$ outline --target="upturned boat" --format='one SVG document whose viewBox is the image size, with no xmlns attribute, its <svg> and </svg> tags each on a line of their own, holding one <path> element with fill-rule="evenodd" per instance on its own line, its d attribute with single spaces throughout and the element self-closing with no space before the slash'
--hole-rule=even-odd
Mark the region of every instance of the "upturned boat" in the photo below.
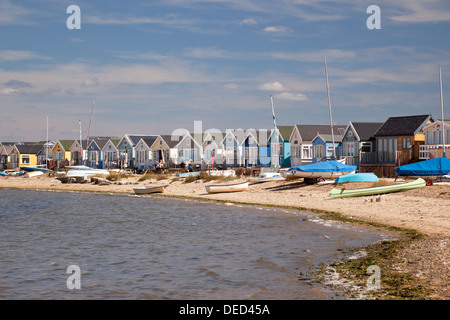
<svg viewBox="0 0 450 320">
<path fill-rule="evenodd" d="M 159 193 L 163 193 L 165 188 L 168 186 L 166 185 L 162 185 L 160 186 L 155 186 L 139 187 L 133 188 L 135 194 L 146 194 Z"/>
<path fill-rule="evenodd" d="M 336 184 L 340 183 L 353 182 L 378 182 L 379 180 L 377 176 L 373 173 L 351 173 L 353 174 L 349 174 L 341 176 L 336 178 L 335 182 Z"/>
<path fill-rule="evenodd" d="M 282 171 L 282 176 L 286 178 L 291 178 L 295 179 L 300 178 L 318 178 L 329 179 L 338 177 L 344 175 L 350 174 L 355 172 L 357 167 L 355 166 L 346 165 L 336 160 L 330 160 L 322 162 L 314 163 L 301 166 L 297 166 L 289 169 L 289 170 Z"/>
<path fill-rule="evenodd" d="M 243 182 L 241 183 L 232 184 L 224 185 L 213 185 L 205 186 L 207 192 L 210 193 L 216 193 L 237 192 L 241 192 L 247 190 L 249 183 L 247 182 Z"/>
<path fill-rule="evenodd" d="M 332 189 L 329 195 L 332 199 L 333 198 L 354 197 L 361 196 L 375 195 L 396 192 L 404 191 L 412 189 L 425 187 L 426 183 L 424 179 L 418 178 L 417 180 L 409 182 L 385 186 L 367 188 L 357 189 Z"/>
<path fill-rule="evenodd" d="M 257 178 L 252 178 L 248 180 L 249 184 L 251 185 L 253 184 L 266 182 L 275 181 L 285 180 L 286 179 L 282 177 L 280 173 L 274 173 L 270 172 L 272 173 L 264 173 L 260 174 Z"/>
</svg>

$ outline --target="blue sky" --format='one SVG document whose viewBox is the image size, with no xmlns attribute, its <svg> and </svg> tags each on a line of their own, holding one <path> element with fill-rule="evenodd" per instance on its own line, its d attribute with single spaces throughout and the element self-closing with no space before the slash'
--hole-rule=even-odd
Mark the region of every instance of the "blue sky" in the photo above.
<svg viewBox="0 0 450 320">
<path fill-rule="evenodd" d="M 450 2 L 445 0 L 417 1 L 284 0 L 280 1 L 252 0 L 60 1 L 53 0 L 29 1 L 0 0 L 0 141 L 33 141 L 46 139 L 46 120 L 49 116 L 49 139 L 75 139 L 79 137 L 79 119 L 82 123 L 82 136 L 86 137 L 93 100 L 95 105 L 91 134 L 120 136 L 126 133 L 167 134 L 178 128 L 194 129 L 194 121 L 202 121 L 203 130 L 215 128 L 271 129 L 272 125 L 270 94 L 274 99 L 277 125 L 329 124 L 328 104 L 324 68 L 324 56 L 327 60 L 333 118 L 336 123 L 345 125 L 350 121 L 384 121 L 390 116 L 421 114 L 431 114 L 440 118 L 439 64 L 443 72 L 445 118 L 450 118 L 450 110 L 446 102 L 450 96 Z M 68 5 L 78 5 L 81 10 L 81 30 L 69 30 L 66 25 Z M 381 30 L 369 30 L 365 23 L 370 16 L 366 11 L 371 4 L 381 8 Z"/>
</svg>

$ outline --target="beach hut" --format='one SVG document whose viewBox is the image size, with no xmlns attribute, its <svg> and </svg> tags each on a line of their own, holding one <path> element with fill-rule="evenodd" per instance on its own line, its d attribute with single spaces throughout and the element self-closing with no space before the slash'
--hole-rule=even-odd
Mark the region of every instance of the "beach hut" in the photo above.
<svg viewBox="0 0 450 320">
<path fill-rule="evenodd" d="M 71 165 L 84 165 L 88 158 L 87 141 L 82 139 L 81 144 L 79 140 L 75 140 L 70 148 L 71 156 Z"/>
<path fill-rule="evenodd" d="M 425 143 L 419 146 L 419 160 L 428 160 L 434 158 L 443 157 L 443 142 L 442 127 L 444 127 L 444 135 L 445 149 L 446 157 L 450 159 L 450 120 L 444 120 L 444 124 L 442 124 L 442 119 L 437 121 L 429 124 L 424 127 L 423 131 L 425 135 Z"/>
<path fill-rule="evenodd" d="M 0 148 L 0 170 L 8 169 L 12 168 L 10 166 L 11 161 L 10 158 L 11 152 L 14 147 L 14 144 L 8 145 L 10 144 L 3 144 Z"/>
<path fill-rule="evenodd" d="M 210 169 L 215 166 L 223 166 L 223 150 L 221 144 L 224 137 L 223 133 L 219 131 L 210 131 L 203 134 L 204 138 L 202 144 L 203 159 L 202 163 L 202 167 Z"/>
<path fill-rule="evenodd" d="M 102 155 L 105 168 L 118 168 L 119 166 L 119 155 L 118 144 L 120 141 L 120 139 L 112 138 L 107 141 L 102 150 Z"/>
<path fill-rule="evenodd" d="M 37 155 L 43 148 L 43 144 L 25 144 L 21 145 L 17 144 L 12 147 L 10 154 L 11 169 L 15 169 L 24 166 L 32 167 L 38 165 L 37 159 Z"/>
<path fill-rule="evenodd" d="M 274 129 L 272 129 L 271 134 L 269 140 L 271 160 L 271 164 L 277 166 L 275 165 L 279 165 L 282 167 L 290 167 L 291 163 L 291 148 L 289 139 L 292 133 L 294 126 L 277 126 L 278 132 L 278 144 L 276 138 L 275 140 L 276 133 Z"/>
<path fill-rule="evenodd" d="M 71 159 L 71 152 L 70 148 L 74 142 L 76 140 L 57 140 L 56 143 L 52 149 L 52 162 L 53 160 L 52 168 L 56 169 L 61 168 L 63 168 L 65 165 L 70 163 Z"/>
<path fill-rule="evenodd" d="M 295 125 L 289 138 L 291 150 L 291 162 L 290 166 L 292 167 L 310 164 L 313 162 L 313 146 L 312 142 L 317 134 L 331 134 L 331 129 L 330 125 L 318 125 L 300 124 Z M 346 126 L 336 125 L 333 128 L 333 133 L 336 135 L 343 135 Z"/>
<path fill-rule="evenodd" d="M 105 167 L 103 155 L 103 149 L 106 144 L 110 139 L 111 138 L 91 138 L 87 148 L 87 158 L 88 156 L 87 162 L 87 166 L 92 167 L 90 168 L 104 169 Z"/>
<path fill-rule="evenodd" d="M 402 165 L 419 160 L 419 146 L 425 143 L 424 127 L 437 121 L 435 119 L 431 114 L 425 115 L 401 116 L 388 118 L 377 131 L 374 135 L 376 139 L 377 154 L 376 163 L 383 164 Z"/>
<path fill-rule="evenodd" d="M 315 163 L 333 159 L 338 159 L 340 154 L 342 135 L 336 135 L 326 134 L 322 134 L 318 133 L 312 141 L 313 149 L 313 157 L 312 162 Z M 332 142 L 334 137 L 334 143 Z"/>
<path fill-rule="evenodd" d="M 161 136 L 154 136 L 150 138 L 141 138 L 139 142 L 137 143 L 135 148 L 136 152 L 136 160 L 135 165 L 137 169 L 148 169 L 155 168 L 160 162 L 164 168 L 166 166 L 166 162 L 168 161 L 169 157 L 170 148 Z"/>
<path fill-rule="evenodd" d="M 246 135 L 241 144 L 241 150 L 244 150 L 241 154 L 242 159 L 241 164 L 246 167 L 259 166 L 259 145 L 256 130 L 249 130 Z"/>
<path fill-rule="evenodd" d="M 117 147 L 119 151 L 119 159 L 122 168 L 131 168 L 135 167 L 136 155 L 136 146 L 139 141 L 143 138 L 155 138 L 159 135 L 132 134 L 125 134 L 120 140 Z"/>
<path fill-rule="evenodd" d="M 176 161 L 177 164 L 181 164 L 181 162 L 188 162 L 192 160 L 194 165 L 201 166 L 202 162 L 202 147 L 200 143 L 199 144 L 190 133 L 186 132 L 180 136 L 180 140 L 175 146 L 178 153 L 178 157 Z"/>
<path fill-rule="evenodd" d="M 224 166 L 229 167 L 236 167 L 240 165 L 240 157 L 241 159 L 240 150 L 240 143 L 235 134 L 234 133 L 235 130 L 227 129 L 224 137 L 221 144 L 223 151 L 223 162 Z"/>
<path fill-rule="evenodd" d="M 342 137 L 342 150 L 341 157 L 346 158 L 346 164 L 358 166 L 361 163 L 373 163 L 375 151 L 376 151 L 376 140 L 374 135 L 383 123 L 381 122 L 352 122 L 350 121 Z"/>
</svg>

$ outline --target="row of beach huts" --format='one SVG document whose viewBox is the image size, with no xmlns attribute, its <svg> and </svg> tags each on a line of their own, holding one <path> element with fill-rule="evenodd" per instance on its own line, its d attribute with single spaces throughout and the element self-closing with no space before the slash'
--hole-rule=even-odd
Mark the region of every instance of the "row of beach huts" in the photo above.
<svg viewBox="0 0 450 320">
<path fill-rule="evenodd" d="M 139 171 L 160 168 L 180 168 L 190 164 L 196 169 L 246 167 L 290 167 L 323 161 L 330 158 L 345 159 L 346 164 L 358 166 L 359 172 L 376 172 L 380 176 L 393 176 L 397 166 L 442 156 L 443 137 L 446 143 L 446 155 L 450 156 L 450 121 L 443 122 L 429 114 L 390 117 L 384 122 L 350 122 L 345 125 L 334 125 L 332 130 L 331 125 L 295 125 L 277 126 L 277 130 L 271 129 L 228 130 L 221 132 L 214 130 L 198 133 L 187 132 L 167 135 L 153 134 L 126 134 L 120 137 L 91 137 L 81 140 L 58 140 L 31 142 L 0 142 L 0 169 L 17 169 L 23 167 L 44 166 L 54 171 L 69 165 L 85 165 L 93 168 L 106 169 L 129 169 Z"/>
</svg>

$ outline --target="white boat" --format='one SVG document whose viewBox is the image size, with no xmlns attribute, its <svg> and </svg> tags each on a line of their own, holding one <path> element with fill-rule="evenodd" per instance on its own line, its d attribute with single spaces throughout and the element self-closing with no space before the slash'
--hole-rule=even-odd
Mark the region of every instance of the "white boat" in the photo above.
<svg viewBox="0 0 450 320">
<path fill-rule="evenodd" d="M 93 168 L 83 165 L 76 165 L 74 166 L 65 166 L 65 170 L 67 171 L 72 170 L 89 170 L 93 169 Z"/>
<path fill-rule="evenodd" d="M 249 183 L 247 182 L 242 182 L 240 183 L 224 185 L 213 185 L 205 186 L 207 192 L 210 193 L 218 193 L 235 192 L 239 192 L 247 190 Z"/>
<path fill-rule="evenodd" d="M 137 194 L 146 194 L 159 193 L 163 193 L 165 188 L 168 186 L 166 185 L 162 185 L 160 186 L 155 186 L 141 187 L 137 187 L 133 189 L 136 195 Z"/>
<path fill-rule="evenodd" d="M 72 169 L 66 172 L 65 177 L 87 177 L 95 175 L 105 175 L 107 176 L 111 173 L 107 170 L 99 169 L 94 169 L 91 168 L 87 169 Z"/>
<path fill-rule="evenodd" d="M 268 173 L 264 173 L 260 174 L 257 178 L 252 178 L 248 180 L 249 184 L 264 183 L 262 182 L 278 181 L 285 180 L 284 176 L 283 178 L 280 173 L 270 172 L 266 172 Z"/>
<path fill-rule="evenodd" d="M 25 174 L 25 177 L 30 177 L 28 178 L 39 176 L 44 174 L 44 172 L 40 171 L 32 171 L 34 172 L 29 172 Z"/>
<path fill-rule="evenodd" d="M 234 170 L 230 169 L 226 170 L 210 170 L 206 171 L 209 175 L 214 176 L 226 176 L 224 177 L 232 176 L 232 177 L 236 175 Z"/>
</svg>

